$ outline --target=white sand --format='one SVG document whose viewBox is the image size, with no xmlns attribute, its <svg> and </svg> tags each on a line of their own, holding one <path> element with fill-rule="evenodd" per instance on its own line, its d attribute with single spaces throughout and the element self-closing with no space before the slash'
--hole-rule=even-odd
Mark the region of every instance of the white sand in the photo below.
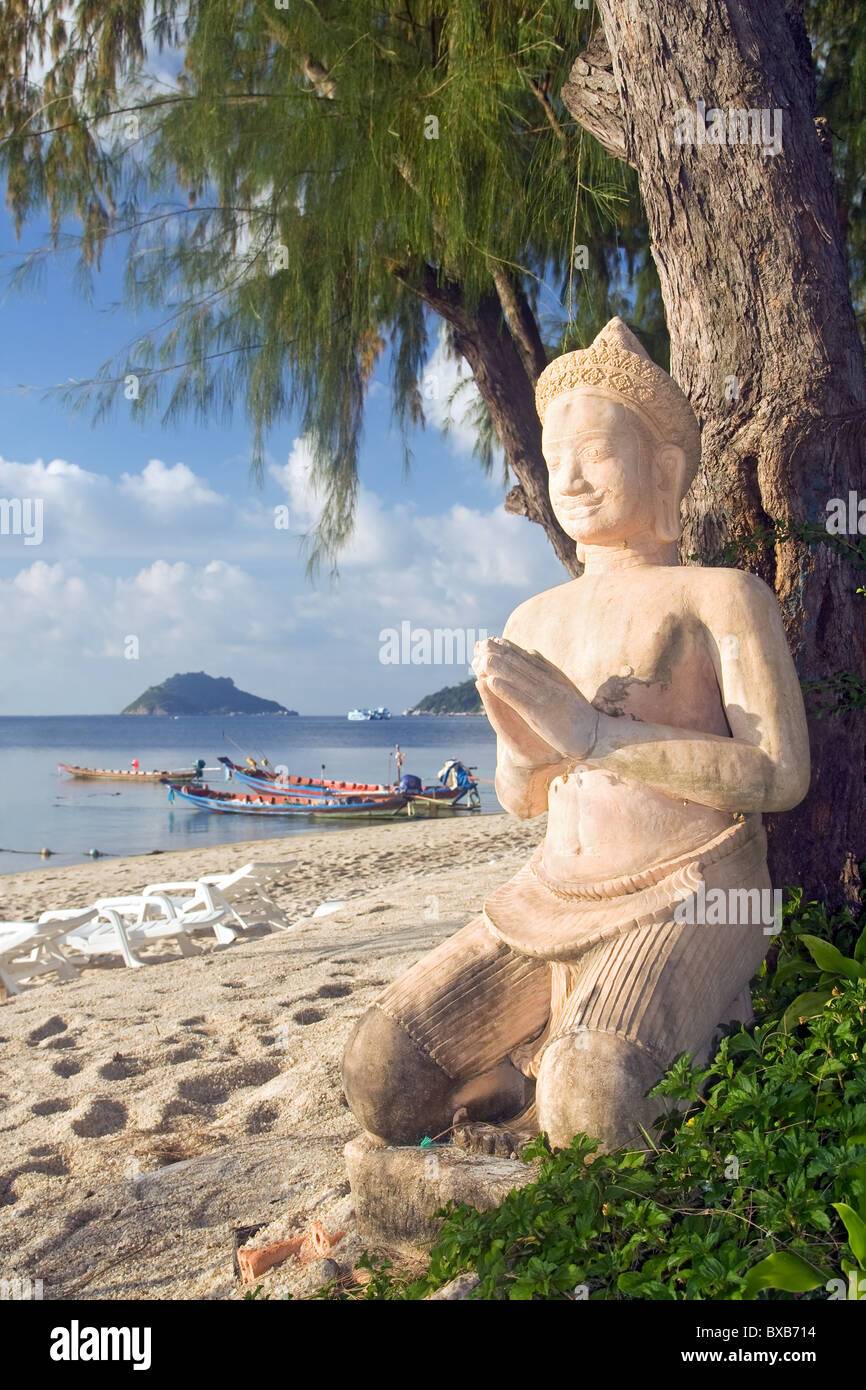
<svg viewBox="0 0 866 1390">
<path fill-rule="evenodd" d="M 29 872 L 0 878 L 0 919 L 33 919 L 46 908 L 87 904 L 97 897 L 135 891 L 148 882 L 193 879 L 203 872 L 227 872 L 251 859 L 295 862 L 275 896 L 297 927 L 290 933 L 247 936 L 224 948 L 200 936 L 201 957 L 183 960 L 171 942 L 153 949 L 147 969 L 124 969 L 118 956 L 85 971 L 78 982 L 45 981 L 0 1004 L 0 1278 L 42 1279 L 46 1298 L 238 1298 L 243 1290 L 232 1274 L 232 1230 L 245 1224 L 268 1223 L 255 1242 L 301 1232 L 317 1217 L 328 1232 L 347 1231 L 333 1258 L 350 1263 L 359 1251 L 342 1158 L 343 1145 L 359 1131 L 340 1091 L 340 1059 L 347 1035 L 384 984 L 476 914 L 484 895 L 518 869 L 543 833 L 543 822 L 481 816 L 391 825 Z M 291 1260 L 260 1280 L 270 1294 L 307 1291 L 310 1275 Z M 324 899 L 352 899 L 339 914 L 312 920 L 310 914 Z"/>
</svg>

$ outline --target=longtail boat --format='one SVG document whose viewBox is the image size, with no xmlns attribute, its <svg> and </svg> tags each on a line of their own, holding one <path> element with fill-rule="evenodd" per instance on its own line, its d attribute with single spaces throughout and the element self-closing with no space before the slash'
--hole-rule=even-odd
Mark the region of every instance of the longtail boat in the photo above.
<svg viewBox="0 0 866 1390">
<path fill-rule="evenodd" d="M 394 787 L 365 790 L 351 789 L 346 791 L 340 783 L 324 786 L 306 786 L 301 784 L 300 779 L 290 782 L 282 779 L 268 782 L 242 771 L 238 771 L 233 774 L 235 780 L 263 795 L 284 795 L 309 802 L 362 797 L 367 800 L 384 800 L 399 794 L 404 795 L 409 802 L 453 806 L 467 793 L 465 788 L 449 788 L 438 785 L 425 786 L 417 790 Z M 456 809 L 475 809 L 460 807 Z"/>
<path fill-rule="evenodd" d="M 344 799 L 348 797 L 375 800 L 392 797 L 396 794 L 396 789 L 392 787 L 345 784 L 314 784 L 307 785 L 304 779 L 279 778 L 273 781 L 265 781 L 254 775 L 243 771 L 237 771 L 232 774 L 234 780 L 248 788 L 266 795 L 275 794 L 301 798 L 305 800 Z"/>
<path fill-rule="evenodd" d="M 58 767 L 58 772 L 64 772 L 75 779 L 107 780 L 129 782 L 157 782 L 187 783 L 192 782 L 197 776 L 197 768 L 188 768 L 177 771 L 163 770 L 154 770 L 148 771 L 133 769 L 128 770 L 118 769 L 95 769 L 60 763 Z"/>
<path fill-rule="evenodd" d="M 162 779 L 169 788 L 169 801 L 177 795 L 198 808 L 227 813 L 279 816 L 311 816 L 337 820 L 357 818 L 368 819 L 376 817 L 391 818 L 400 813 L 408 803 L 404 795 L 396 794 L 386 798 L 370 801 L 360 797 L 336 799 L 303 798 L 273 794 L 243 794 L 212 790 L 206 786 L 186 786 L 176 787 L 167 779 Z"/>
<path fill-rule="evenodd" d="M 371 797 L 394 795 L 393 788 L 378 784 L 301 777 L 284 773 L 279 773 L 251 762 L 248 766 L 239 765 L 222 755 L 218 760 L 232 775 L 245 784 L 261 790 L 272 790 L 277 787 L 306 796 L 338 793 L 350 795 L 366 794 Z"/>
<path fill-rule="evenodd" d="M 409 802 L 421 805 L 440 805 L 457 809 L 478 809 L 477 783 L 466 774 L 453 787 L 442 784 L 423 785 L 417 777 L 405 776 L 398 786 L 385 787 L 381 785 L 307 778 L 277 773 L 252 763 L 247 767 L 235 763 L 226 757 L 218 759 L 229 772 L 232 778 L 265 795 L 272 794 L 289 795 L 309 800 L 318 798 L 339 799 L 361 796 L 370 801 L 387 799 L 401 793 Z M 468 807 L 456 806 L 468 793 L 470 798 Z"/>
<path fill-rule="evenodd" d="M 422 808 L 426 806 L 460 810 L 477 809 L 476 805 L 462 806 L 457 804 L 466 791 L 459 789 L 453 789 L 438 787 L 425 787 L 419 792 L 410 792 L 406 793 L 408 800 L 412 806 Z"/>
</svg>

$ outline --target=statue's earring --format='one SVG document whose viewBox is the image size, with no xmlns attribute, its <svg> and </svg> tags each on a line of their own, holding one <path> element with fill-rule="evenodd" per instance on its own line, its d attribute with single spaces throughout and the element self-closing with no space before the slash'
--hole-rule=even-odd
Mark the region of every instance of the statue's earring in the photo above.
<svg viewBox="0 0 866 1390">
<path fill-rule="evenodd" d="M 586 555 L 585 546 L 580 542 L 576 542 L 575 549 L 576 559 L 579 565 L 585 565 Z"/>
<path fill-rule="evenodd" d="M 685 453 L 680 447 L 672 444 L 660 447 L 654 459 L 654 473 L 657 490 L 657 529 L 660 540 L 672 542 L 679 540 L 681 529 L 679 515 L 685 477 Z"/>
</svg>

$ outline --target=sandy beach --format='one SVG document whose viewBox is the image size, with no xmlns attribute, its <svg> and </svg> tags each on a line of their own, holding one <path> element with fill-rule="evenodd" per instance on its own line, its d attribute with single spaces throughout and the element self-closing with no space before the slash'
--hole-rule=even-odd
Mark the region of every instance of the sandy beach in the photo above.
<svg viewBox="0 0 866 1390">
<path fill-rule="evenodd" d="M 360 1251 L 341 1151 L 359 1129 L 341 1094 L 340 1057 L 351 1028 L 385 983 L 476 914 L 486 893 L 518 869 L 543 834 L 543 824 L 499 816 L 360 827 L 337 835 L 314 835 L 34 871 L 0 878 L 0 919 L 34 919 L 47 908 L 85 905 L 98 897 L 136 891 L 149 882 L 193 879 L 204 873 L 227 872 L 249 861 L 293 861 L 274 896 L 295 925 L 292 931 L 246 935 L 226 947 L 199 935 L 200 956 L 184 960 L 172 942 L 150 947 L 148 968 L 131 971 L 111 956 L 67 984 L 49 978 L 0 1004 L 0 1278 L 42 1279 L 45 1299 L 233 1299 L 244 1293 L 232 1270 L 233 1230 L 261 1223 L 256 1243 L 303 1233 L 316 1218 L 330 1235 L 345 1231 L 333 1259 L 351 1263 Z M 312 1269 L 291 1260 L 260 1279 L 271 1297 L 309 1292 Z M 334 898 L 351 900 L 337 914 L 313 919 L 315 907 Z"/>
</svg>

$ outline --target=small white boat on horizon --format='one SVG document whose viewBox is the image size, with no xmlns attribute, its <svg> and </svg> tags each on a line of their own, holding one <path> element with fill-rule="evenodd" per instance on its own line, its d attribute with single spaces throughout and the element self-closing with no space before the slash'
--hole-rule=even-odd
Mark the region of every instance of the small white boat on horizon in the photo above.
<svg viewBox="0 0 866 1390">
<path fill-rule="evenodd" d="M 363 721 L 391 719 L 391 711 L 386 707 L 378 707 L 374 709 L 366 709 L 356 708 L 349 711 L 346 718 L 351 721 Z"/>
</svg>

